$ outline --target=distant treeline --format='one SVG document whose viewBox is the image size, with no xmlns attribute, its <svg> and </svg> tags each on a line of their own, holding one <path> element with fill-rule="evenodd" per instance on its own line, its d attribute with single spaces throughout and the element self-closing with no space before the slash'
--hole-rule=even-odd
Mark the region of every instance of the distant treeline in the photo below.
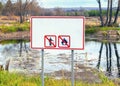
<svg viewBox="0 0 120 86">
<path fill-rule="evenodd" d="M 85 17 L 99 16 L 100 12 L 99 14 L 99 10 L 87 10 L 83 8 L 76 9 L 78 10 L 71 8 L 73 9 L 66 10 L 63 8 L 53 8 L 49 9 L 41 8 L 38 3 L 39 2 L 37 2 L 33 0 L 33 2 L 27 2 L 23 3 L 19 2 L 12 3 L 11 0 L 9 0 L 4 4 L 3 5 L 1 1 L 0 4 L 0 15 L 10 16 L 12 15 L 21 16 L 19 15 L 27 16 L 25 15 L 40 16 L 87 16 Z M 102 12 L 103 14 L 101 15 L 106 15 L 106 10 L 103 10 Z M 111 12 L 114 14 L 112 15 L 115 15 L 115 11 Z"/>
<path fill-rule="evenodd" d="M 80 10 L 76 10 L 70 9 L 72 10 L 68 9 L 70 10 L 65 10 L 62 8 L 46 9 L 41 8 L 41 14 L 39 15 L 49 16 L 53 16 L 51 15 L 58 16 L 83 16 L 90 17 L 99 16 L 100 12 L 99 14 L 99 10 L 87 10 L 83 8 L 78 9 Z M 102 10 L 102 11 L 103 14 L 101 15 L 105 16 L 107 12 L 107 10 Z M 114 16 L 116 11 L 113 11 L 112 14 Z M 120 13 L 119 14 L 120 16 Z"/>
<path fill-rule="evenodd" d="M 13 2 L 13 0 L 6 0 L 6 3 L 0 2 L 0 15 L 11 16 L 11 15 L 15 15 L 19 16 L 22 15 L 23 16 L 28 14 L 35 15 L 39 15 L 40 13 L 40 9 L 41 9 L 37 1 L 35 0 L 31 1 L 27 0 L 23 2 L 22 0 L 16 0 L 16 2 Z"/>
<path fill-rule="evenodd" d="M 99 14 L 100 14 L 98 10 L 89 10 L 91 11 L 87 11 L 90 17 L 91 16 L 99 16 Z M 102 14 L 104 17 L 107 13 L 107 11 L 106 10 L 102 10 Z M 114 10 L 112 13 L 113 17 L 114 16 L 116 11 Z M 119 15 L 120 17 L 120 12 Z"/>
</svg>

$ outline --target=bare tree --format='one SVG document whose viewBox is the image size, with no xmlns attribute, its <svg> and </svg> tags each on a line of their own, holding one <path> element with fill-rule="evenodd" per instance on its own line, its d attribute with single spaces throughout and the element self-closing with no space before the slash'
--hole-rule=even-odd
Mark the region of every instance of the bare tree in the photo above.
<svg viewBox="0 0 120 86">
<path fill-rule="evenodd" d="M 30 3 L 26 11 L 27 11 L 27 13 L 35 16 L 38 15 L 40 15 L 42 10 L 37 1 L 34 0 L 34 1 Z"/>
<path fill-rule="evenodd" d="M 118 6 L 116 11 L 115 18 L 113 24 L 115 24 L 116 23 L 118 18 L 118 14 L 120 10 L 120 0 L 118 0 Z"/>
<path fill-rule="evenodd" d="M 13 5 L 11 1 L 12 0 L 8 0 L 5 5 L 3 9 L 3 14 L 9 16 L 13 15 L 14 14 Z"/>
<path fill-rule="evenodd" d="M 117 9 L 116 10 L 114 20 L 113 18 L 113 14 L 112 16 L 113 12 L 113 4 L 115 0 L 107 0 L 107 8 L 106 12 L 107 10 L 106 16 L 106 20 L 104 21 L 102 13 L 101 0 L 95 0 L 98 2 L 99 8 L 99 12 L 100 16 L 101 26 L 111 26 L 117 22 L 119 10 L 120 10 L 120 0 L 118 0 L 117 4 L 118 2 Z M 116 8 L 115 6 L 114 8 Z"/>
<path fill-rule="evenodd" d="M 110 0 L 108 0 L 107 8 L 106 19 L 105 25 L 107 25 L 108 21 L 109 17 L 108 19 L 109 15 L 109 11 L 110 5 Z"/>
<path fill-rule="evenodd" d="M 58 16 L 63 16 L 64 14 L 63 10 L 60 8 L 55 8 L 54 11 L 55 11 L 55 15 Z"/>
<path fill-rule="evenodd" d="M 33 9 L 36 10 L 36 8 L 40 7 L 36 4 L 38 2 L 35 0 L 25 0 L 23 3 L 23 0 L 17 0 L 17 3 L 15 4 L 16 8 L 16 12 L 17 12 L 20 18 L 20 23 L 23 23 L 24 21 L 24 16 L 27 15 L 28 11 L 30 12 L 30 9 L 32 12 Z M 36 12 L 39 10 L 35 11 Z"/>
<path fill-rule="evenodd" d="M 110 11 L 109 10 L 110 14 L 109 12 L 109 18 L 108 25 L 110 26 L 111 25 L 112 15 L 112 8 L 113 4 L 112 6 L 113 0 L 110 0 Z M 108 1 L 109 1 L 109 0 L 108 0 Z"/>
<path fill-rule="evenodd" d="M 101 0 L 97 0 L 98 4 L 99 4 L 99 8 L 100 16 L 101 26 L 104 26 L 102 15 L 102 11 L 101 4 Z"/>
<path fill-rule="evenodd" d="M 113 43 L 114 47 L 115 53 L 117 60 L 118 73 L 119 78 L 120 76 L 120 58 L 119 54 L 116 43 Z"/>
<path fill-rule="evenodd" d="M 23 4 L 22 0 L 17 0 L 16 6 L 16 10 L 20 18 L 20 23 L 23 23 L 23 18 L 26 8 L 28 4 L 28 0 L 26 0 Z"/>
</svg>

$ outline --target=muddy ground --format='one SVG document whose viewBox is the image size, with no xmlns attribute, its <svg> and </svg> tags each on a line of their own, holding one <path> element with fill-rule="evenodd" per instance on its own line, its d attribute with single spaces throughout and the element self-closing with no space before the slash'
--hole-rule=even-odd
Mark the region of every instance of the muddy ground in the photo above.
<svg viewBox="0 0 120 86">
<path fill-rule="evenodd" d="M 30 32 L 28 31 L 18 31 L 18 32 L 4 33 L 0 32 L 0 40 L 10 40 L 13 39 L 11 40 L 16 39 L 30 39 Z"/>
</svg>

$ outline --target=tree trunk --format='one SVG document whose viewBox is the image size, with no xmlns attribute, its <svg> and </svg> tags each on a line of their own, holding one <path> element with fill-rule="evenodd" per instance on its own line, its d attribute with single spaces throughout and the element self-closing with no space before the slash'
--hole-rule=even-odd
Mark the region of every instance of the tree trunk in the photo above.
<svg viewBox="0 0 120 86">
<path fill-rule="evenodd" d="M 117 22 L 119 10 L 120 10 L 120 0 L 118 0 L 118 6 L 115 14 L 115 18 L 113 24 L 115 24 Z"/>
<path fill-rule="evenodd" d="M 110 0 L 110 10 L 109 19 L 108 26 L 111 26 L 112 16 L 112 2 L 114 1 Z"/>
<path fill-rule="evenodd" d="M 107 26 L 108 24 L 109 14 L 110 4 L 110 0 L 108 0 L 107 10 L 106 17 L 106 21 L 104 25 Z"/>
<path fill-rule="evenodd" d="M 22 13 L 21 15 L 20 13 L 20 23 L 23 23 Z"/>
<path fill-rule="evenodd" d="M 22 11 L 22 0 L 19 0 L 20 9 L 19 7 L 20 10 L 19 11 L 20 15 L 19 13 L 20 20 L 20 23 L 23 23 L 23 19 L 22 14 L 23 16 Z"/>
<path fill-rule="evenodd" d="M 99 8 L 100 16 L 101 26 L 104 26 L 102 15 L 102 11 L 101 4 L 101 0 L 97 0 L 98 4 L 99 4 Z"/>
</svg>

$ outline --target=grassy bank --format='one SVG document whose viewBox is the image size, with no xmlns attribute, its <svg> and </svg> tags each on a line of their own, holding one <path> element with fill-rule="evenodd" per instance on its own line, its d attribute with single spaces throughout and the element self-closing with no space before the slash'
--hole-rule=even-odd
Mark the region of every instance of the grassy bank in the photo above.
<svg viewBox="0 0 120 86">
<path fill-rule="evenodd" d="M 30 30 L 30 23 L 29 22 L 25 22 L 21 24 L 16 22 L 12 23 L 7 25 L 8 24 L 4 24 L 0 25 L 0 32 L 7 33 L 12 32 L 23 31 Z M 85 28 L 85 33 L 88 34 L 93 34 L 99 31 L 103 31 L 112 30 L 120 30 L 120 27 L 102 27 L 98 26 L 86 25 Z"/>
<path fill-rule="evenodd" d="M 33 77 L 34 76 L 29 76 L 29 77 L 24 75 L 13 73 L 9 73 L 4 71 L 0 71 L 0 86 L 41 86 L 41 81 L 39 76 L 35 76 Z M 75 82 L 75 86 L 120 86 L 107 79 L 104 75 L 100 75 L 100 77 L 102 81 L 102 83 L 86 83 L 81 81 L 77 81 Z M 70 80 L 66 80 L 64 79 L 58 80 L 51 78 L 45 78 L 45 86 L 71 86 L 71 84 Z"/>
<path fill-rule="evenodd" d="M 15 44 L 21 43 L 21 42 L 25 43 L 29 42 L 29 40 L 19 39 L 21 40 L 16 40 L 12 39 L 14 40 L 4 40 L 0 41 L 1 46 L 2 45 Z"/>
<path fill-rule="evenodd" d="M 13 23 L 9 25 L 3 24 L 4 25 L 0 25 L 0 31 L 4 33 L 13 32 L 21 31 L 25 31 L 30 29 L 30 24 L 27 22 L 25 22 L 21 24 L 19 23 Z"/>
<path fill-rule="evenodd" d="M 112 30 L 120 30 L 120 27 L 106 27 L 94 26 L 89 26 L 87 25 L 85 29 L 85 33 L 88 34 L 93 34 L 99 31 L 103 31 Z"/>
</svg>

